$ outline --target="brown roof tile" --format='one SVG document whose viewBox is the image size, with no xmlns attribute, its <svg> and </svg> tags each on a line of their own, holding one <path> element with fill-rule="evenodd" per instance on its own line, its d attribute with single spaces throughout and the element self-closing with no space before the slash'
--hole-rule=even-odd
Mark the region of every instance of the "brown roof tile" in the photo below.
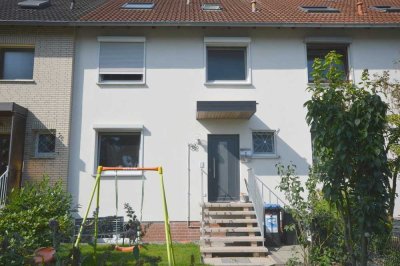
<svg viewBox="0 0 400 266">
<path fill-rule="evenodd" d="M 101 22 L 160 23 L 202 23 L 206 24 L 221 23 L 275 24 L 393 24 L 400 24 L 400 13 L 391 13 L 381 12 L 370 9 L 370 6 L 381 5 L 387 5 L 400 7 L 400 0 L 362 0 L 364 14 L 360 16 L 357 12 L 357 0 L 257 0 L 257 12 L 251 12 L 251 0 L 190 0 L 190 4 L 186 4 L 187 0 L 154 0 L 155 6 L 153 10 L 130 10 L 122 9 L 121 6 L 127 2 L 144 2 L 140 0 L 108 0 L 107 2 L 80 18 L 81 21 Z M 340 13 L 308 13 L 301 9 L 300 6 L 326 6 L 339 9 Z M 204 3 L 219 2 L 223 7 L 223 11 L 203 11 L 200 6 Z"/>
<path fill-rule="evenodd" d="M 109 24 L 120 25 L 136 25 L 140 24 L 149 25 L 165 24 L 170 25 L 235 25 L 308 26 L 383 26 L 400 27 L 400 13 L 388 13 L 370 9 L 371 6 L 379 5 L 400 6 L 400 0 L 257 0 L 257 12 L 251 12 L 251 0 L 190 0 L 189 5 L 186 0 L 75 0 L 76 4 L 73 10 L 70 10 L 70 0 L 51 0 L 51 7 L 37 10 L 31 9 L 21 9 L 17 4 L 23 0 L 0 0 L 0 22 L 9 24 L 16 23 L 58 23 L 63 22 L 69 25 L 82 25 L 86 24 L 105 25 Z M 123 9 L 122 5 L 128 2 L 154 2 L 155 6 L 153 10 L 131 10 Z M 327 6 L 339 9 L 340 13 L 308 13 L 301 9 L 300 6 Z M 203 3 L 216 3 L 221 3 L 223 11 L 205 11 L 200 8 Z M 357 1 L 363 1 L 363 15 L 357 14 Z"/>
</svg>

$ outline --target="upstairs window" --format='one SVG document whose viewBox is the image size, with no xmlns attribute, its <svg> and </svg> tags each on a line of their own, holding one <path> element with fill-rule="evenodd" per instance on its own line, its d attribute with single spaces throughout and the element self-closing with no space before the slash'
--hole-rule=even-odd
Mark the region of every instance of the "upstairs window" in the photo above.
<svg viewBox="0 0 400 266">
<path fill-rule="evenodd" d="M 325 44 L 327 45 L 322 44 L 318 44 L 316 45 L 308 45 L 307 48 L 307 60 L 308 78 L 308 82 L 311 83 L 313 82 L 313 78 L 312 76 L 314 60 L 317 58 L 324 60 L 325 56 L 331 51 L 335 50 L 338 54 L 342 55 L 341 59 L 342 63 L 339 67 L 340 69 L 344 71 L 345 75 L 344 79 L 348 78 L 349 69 L 348 68 L 348 64 L 347 45 L 341 44 L 335 45 Z"/>
<path fill-rule="evenodd" d="M 246 80 L 247 76 L 246 55 L 246 47 L 207 47 L 207 81 L 232 81 L 236 80 L 238 81 L 242 81 Z"/>
<path fill-rule="evenodd" d="M 144 83 L 144 71 L 145 67 L 144 56 L 144 38 L 136 38 L 122 37 L 118 38 L 106 37 L 99 37 L 100 45 L 99 72 L 99 83 Z"/>
<path fill-rule="evenodd" d="M 230 85 L 251 84 L 250 47 L 251 38 L 245 37 L 204 37 L 205 47 L 205 71 L 206 85 L 216 85 L 220 84 L 225 85 Z"/>
<path fill-rule="evenodd" d="M 0 48 L 0 79 L 5 80 L 33 80 L 34 53 L 34 48 Z"/>
</svg>

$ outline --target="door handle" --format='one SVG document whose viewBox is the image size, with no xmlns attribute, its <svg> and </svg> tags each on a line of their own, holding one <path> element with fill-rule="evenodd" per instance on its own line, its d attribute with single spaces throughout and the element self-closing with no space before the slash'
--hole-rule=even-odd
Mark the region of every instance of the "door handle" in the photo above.
<svg viewBox="0 0 400 266">
<path fill-rule="evenodd" d="M 216 174 L 214 173 L 216 173 L 215 168 L 215 158 L 213 158 L 213 174 L 214 180 L 216 178 Z"/>
</svg>

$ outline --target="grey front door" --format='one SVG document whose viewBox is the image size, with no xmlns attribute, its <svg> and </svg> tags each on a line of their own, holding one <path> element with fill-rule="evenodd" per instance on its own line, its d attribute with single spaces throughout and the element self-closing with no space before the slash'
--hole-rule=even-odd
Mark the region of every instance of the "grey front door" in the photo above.
<svg viewBox="0 0 400 266">
<path fill-rule="evenodd" d="M 239 200 L 239 192 L 240 188 L 239 181 L 239 135 L 210 135 L 208 137 L 208 199 L 210 202 L 227 201 L 235 201 Z"/>
</svg>

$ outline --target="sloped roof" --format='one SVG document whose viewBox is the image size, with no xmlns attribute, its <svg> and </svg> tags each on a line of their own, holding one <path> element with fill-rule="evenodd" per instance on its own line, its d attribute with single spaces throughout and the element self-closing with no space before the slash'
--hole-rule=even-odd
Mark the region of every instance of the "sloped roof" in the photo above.
<svg viewBox="0 0 400 266">
<path fill-rule="evenodd" d="M 70 0 L 51 0 L 51 7 L 39 10 L 18 8 L 17 3 L 23 0 L 0 0 L 0 21 L 7 22 L 58 23 L 62 22 L 72 25 L 193 25 L 216 26 L 220 25 L 243 26 L 269 26 L 292 27 L 301 26 L 322 27 L 326 26 L 333 27 L 400 27 L 400 13 L 384 12 L 371 9 L 372 6 L 383 5 L 400 7 L 400 0 L 257 0 L 257 12 L 251 12 L 251 0 L 189 0 L 189 5 L 187 0 L 76 0 L 74 9 L 70 11 Z M 134 10 L 121 8 L 126 2 L 155 2 L 154 9 L 146 10 Z M 306 13 L 300 6 L 326 6 L 339 9 L 339 13 Z M 220 3 L 223 11 L 203 11 L 200 6 L 205 3 Z M 363 2 L 362 8 L 364 12 L 361 16 L 357 11 L 357 3 Z"/>
</svg>

